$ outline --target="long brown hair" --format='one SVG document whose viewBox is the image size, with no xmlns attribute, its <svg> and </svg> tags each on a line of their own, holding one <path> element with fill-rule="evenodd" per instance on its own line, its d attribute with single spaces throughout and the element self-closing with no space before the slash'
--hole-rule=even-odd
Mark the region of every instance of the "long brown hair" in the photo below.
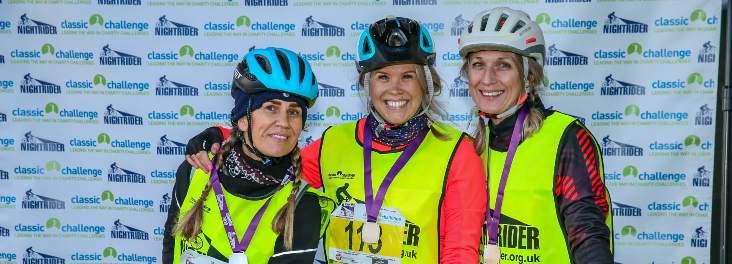
<svg viewBox="0 0 732 264">
<path fill-rule="evenodd" d="M 528 59 L 529 70 L 528 75 L 529 99 L 534 101 L 539 99 L 539 91 L 542 87 L 541 82 L 543 81 L 544 75 L 542 67 L 539 63 L 532 59 Z M 531 107 L 523 124 L 523 130 L 522 132 L 523 138 L 528 138 L 541 128 L 544 117 L 542 111 L 536 107 Z M 476 151 L 481 155 L 486 148 L 486 136 L 485 132 L 486 128 L 486 124 L 483 118 L 478 117 L 478 124 L 474 133 L 475 137 L 475 143 Z M 468 73 L 469 59 L 472 53 L 466 56 L 460 70 L 460 74 L 463 78 L 468 79 Z M 523 75 L 523 65 L 521 56 L 513 53 L 512 59 L 517 66 L 517 71 L 519 75 Z M 526 86 L 522 77 L 519 82 L 522 87 Z"/>
</svg>

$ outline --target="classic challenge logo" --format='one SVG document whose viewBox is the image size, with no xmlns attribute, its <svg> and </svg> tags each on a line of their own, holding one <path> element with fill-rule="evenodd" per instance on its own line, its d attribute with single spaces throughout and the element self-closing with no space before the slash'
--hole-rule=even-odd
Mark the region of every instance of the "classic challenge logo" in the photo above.
<svg viewBox="0 0 732 264">
<path fill-rule="evenodd" d="M 94 238 L 105 238 L 105 226 L 91 225 L 80 223 L 62 223 L 58 218 L 50 217 L 44 224 L 36 223 L 31 224 L 27 223 L 20 223 L 14 226 L 16 237 L 29 238 Z"/>
<path fill-rule="evenodd" d="M 601 48 L 593 53 L 596 65 L 619 64 L 687 64 L 692 62 L 692 50 L 683 48 L 675 49 L 666 47 L 652 48 L 645 48 L 639 43 L 632 43 L 628 45 L 626 49 L 609 49 Z"/>
<path fill-rule="evenodd" d="M 535 22 L 544 28 L 544 34 L 596 34 L 599 21 L 592 19 L 583 19 L 574 17 L 564 18 L 565 17 L 557 18 L 552 18 L 548 13 L 541 13 L 535 17 Z"/>
<path fill-rule="evenodd" d="M 45 43 L 38 49 L 22 48 L 13 50 L 10 54 L 12 59 L 11 59 L 10 63 L 15 64 L 66 64 L 89 65 L 93 65 L 95 60 L 93 52 L 73 49 L 58 49 L 53 45 L 49 43 Z"/>
<path fill-rule="evenodd" d="M 694 72 L 689 74 L 686 78 L 669 78 L 655 79 L 651 80 L 651 87 L 652 89 L 651 94 L 656 95 L 684 95 L 699 94 L 710 95 L 715 92 L 717 87 L 715 79 L 709 78 L 705 79 L 699 72 Z"/>
<path fill-rule="evenodd" d="M 146 96 L 150 94 L 149 90 L 151 86 L 149 82 L 141 82 L 129 80 L 123 80 L 109 79 L 101 74 L 95 74 L 91 80 L 81 79 L 76 78 L 67 80 L 64 84 L 65 88 L 65 94 L 103 95 L 108 96 Z"/>
<path fill-rule="evenodd" d="M 293 23 L 288 23 L 280 21 L 263 20 L 259 19 L 253 19 L 248 16 L 238 16 L 233 23 L 231 20 L 225 20 L 208 21 L 202 26 L 204 30 L 204 35 L 208 37 L 261 37 L 265 36 L 284 37 L 292 37 L 296 36 L 296 25 Z"/>
<path fill-rule="evenodd" d="M 62 34 L 65 35 L 90 35 L 119 36 L 149 36 L 150 24 L 146 22 L 136 21 L 130 21 L 126 19 L 106 19 L 100 14 L 93 14 L 86 18 L 71 18 L 61 22 Z"/>
<path fill-rule="evenodd" d="M 132 139 L 112 139 L 108 133 L 100 133 L 95 139 L 83 137 L 75 137 L 70 140 L 69 143 L 71 147 L 71 152 L 89 153 L 107 153 L 130 154 L 138 154 L 145 155 L 150 154 L 151 142 Z"/>
<path fill-rule="evenodd" d="M 705 10 L 699 9 L 695 9 L 687 16 L 681 15 L 679 14 L 671 16 L 661 16 L 654 20 L 655 32 L 709 32 L 717 30 L 721 19 L 715 16 L 708 16 Z"/>
<path fill-rule="evenodd" d="M 182 105 L 178 111 L 172 110 L 163 110 L 157 109 L 147 114 L 148 120 L 149 118 L 148 124 L 154 126 L 181 126 L 200 125 L 205 126 L 224 125 L 230 123 L 230 113 L 226 112 L 208 111 L 196 111 L 191 105 Z"/>
<path fill-rule="evenodd" d="M 99 114 L 98 112 L 74 108 L 69 108 L 59 107 L 55 102 L 50 102 L 45 105 L 45 108 L 35 107 L 15 107 L 11 113 L 13 117 L 13 122 L 20 123 L 63 123 L 86 124 L 98 124 L 99 122 L 98 118 Z"/>
<path fill-rule="evenodd" d="M 19 180 L 35 180 L 64 181 L 69 181 L 78 182 L 80 181 L 95 182 L 104 180 L 100 177 L 102 174 L 102 169 L 77 165 L 68 165 L 64 166 L 54 159 L 46 163 L 45 166 L 37 165 L 18 165 L 13 171 L 15 175 L 14 179 Z"/>
<path fill-rule="evenodd" d="M 70 200 L 72 209 L 81 210 L 91 210 L 122 211 L 129 211 L 149 213 L 155 212 L 154 201 L 149 199 L 142 199 L 130 196 L 129 197 L 121 196 L 116 196 L 111 191 L 107 190 L 101 193 L 101 195 L 96 195 L 78 194 L 73 196 Z M 117 234 L 123 237 L 130 234 Z M 116 238 L 114 233 L 111 238 Z"/>
<path fill-rule="evenodd" d="M 595 111 L 591 116 L 591 125 L 594 126 L 688 126 L 690 117 L 689 112 L 675 111 L 671 111 L 664 109 L 654 108 L 643 110 L 636 104 L 626 105 L 623 112 L 617 111 Z"/>
<path fill-rule="evenodd" d="M 623 168 L 622 172 L 615 172 L 611 171 L 605 173 L 606 177 L 606 184 L 611 187 L 643 187 L 656 188 L 679 187 L 686 187 L 691 185 L 691 174 L 681 170 L 666 169 L 650 170 L 639 168 L 633 165 L 629 165 Z"/>
<path fill-rule="evenodd" d="M 148 61 L 147 65 L 152 66 L 193 66 L 197 67 L 212 66 L 233 66 L 239 61 L 240 55 L 234 52 L 227 52 L 216 50 L 200 51 L 195 51 L 193 47 L 189 45 L 183 45 L 177 51 L 167 50 L 155 50 L 147 53 L 147 57 Z"/>
</svg>

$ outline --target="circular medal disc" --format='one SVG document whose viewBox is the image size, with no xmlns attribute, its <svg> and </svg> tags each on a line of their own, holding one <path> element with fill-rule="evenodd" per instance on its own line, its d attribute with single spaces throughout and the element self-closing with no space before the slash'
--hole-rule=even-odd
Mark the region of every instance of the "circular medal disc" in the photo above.
<svg viewBox="0 0 732 264">
<path fill-rule="evenodd" d="M 228 264 L 248 264 L 248 260 L 246 255 L 244 254 L 246 253 L 233 253 L 229 258 Z"/>
<path fill-rule="evenodd" d="M 363 224 L 362 233 L 362 240 L 363 242 L 372 244 L 377 243 L 380 237 L 380 227 L 377 223 L 373 222 L 367 222 Z"/>
<path fill-rule="evenodd" d="M 484 260 L 485 264 L 498 264 L 499 262 L 500 254 L 500 250 L 497 244 L 489 244 L 484 246 Z"/>
</svg>

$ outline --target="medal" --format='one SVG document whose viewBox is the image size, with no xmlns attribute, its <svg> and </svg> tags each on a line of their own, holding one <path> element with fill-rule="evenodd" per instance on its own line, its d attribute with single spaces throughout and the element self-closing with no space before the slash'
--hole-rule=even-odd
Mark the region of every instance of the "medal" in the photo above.
<svg viewBox="0 0 732 264">
<path fill-rule="evenodd" d="M 378 243 L 379 239 L 380 239 L 381 231 L 380 227 L 377 223 L 373 222 L 365 222 L 362 228 L 362 241 L 366 243 L 373 244 Z"/>
<path fill-rule="evenodd" d="M 488 207 L 486 211 L 486 219 L 487 223 L 486 227 L 488 241 L 484 248 L 484 262 L 487 264 L 498 264 L 500 259 L 500 250 L 497 244 L 502 204 L 507 180 L 513 160 L 522 137 L 523 123 L 528 112 L 527 108 L 522 108 L 514 126 L 502 172 L 495 201 L 495 205 L 492 214 L 490 208 L 490 181 L 488 181 L 488 186 L 487 190 L 488 198 Z M 484 163 L 490 165 L 490 158 Z M 485 174 L 489 176 L 489 169 Z"/>
<path fill-rule="evenodd" d="M 390 185 L 397 175 L 399 171 L 403 168 L 418 148 L 426 136 L 427 131 L 422 131 L 413 142 L 409 144 L 395 162 L 379 186 L 375 196 L 373 192 L 372 179 L 371 155 L 372 147 L 372 133 L 367 121 L 364 127 L 364 178 L 365 204 L 367 217 L 367 221 L 362 227 L 362 241 L 371 244 L 378 243 L 381 233 L 380 227 L 377 223 L 380 210 L 384 202 L 385 196 Z"/>
<path fill-rule="evenodd" d="M 246 254 L 242 252 L 238 252 L 240 253 L 233 253 L 229 258 L 228 264 L 248 264 L 248 262 Z"/>
<path fill-rule="evenodd" d="M 499 262 L 500 254 L 500 250 L 497 244 L 488 244 L 484 246 L 484 253 L 483 255 L 485 264 L 498 264 Z"/>
</svg>

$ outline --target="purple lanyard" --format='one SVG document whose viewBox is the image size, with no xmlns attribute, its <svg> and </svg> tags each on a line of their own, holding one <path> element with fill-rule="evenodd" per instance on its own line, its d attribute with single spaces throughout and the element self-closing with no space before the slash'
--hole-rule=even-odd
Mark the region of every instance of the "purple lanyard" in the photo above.
<svg viewBox="0 0 732 264">
<path fill-rule="evenodd" d="M 528 111 L 526 108 L 522 108 L 514 126 L 511 138 L 500 181 L 497 195 L 495 201 L 495 205 L 493 215 L 490 214 L 490 209 L 486 210 L 487 227 L 489 236 L 488 244 L 497 244 L 498 230 L 501 214 L 500 214 L 502 205 L 504 192 L 513 159 L 515 155 L 519 143 L 522 137 L 523 123 L 526 117 Z M 490 184 L 488 184 L 487 192 L 488 196 L 488 203 L 490 203 Z M 490 163 L 490 157 L 486 162 L 487 168 Z M 488 175 L 489 171 L 486 172 Z"/>
<path fill-rule="evenodd" d="M 275 191 L 260 208 L 248 226 L 245 233 L 240 242 L 237 241 L 237 235 L 228 208 L 216 169 L 212 170 L 210 181 L 215 193 L 218 206 L 221 214 L 224 227 L 225 227 L 230 244 L 234 253 L 240 253 L 246 251 L 251 241 L 265 211 L 277 191 L 284 187 L 290 180 L 293 173 L 291 167 L 286 173 L 285 177 Z M 214 158 L 212 167 L 216 168 L 216 158 Z"/>
<path fill-rule="evenodd" d="M 398 173 L 405 165 L 415 152 L 424 139 L 427 132 L 426 130 L 419 133 L 412 143 L 408 145 L 391 168 L 380 185 L 375 200 L 373 196 L 371 161 L 372 141 L 373 135 L 367 121 L 364 127 L 364 175 L 365 179 L 364 183 L 365 193 L 365 200 L 368 222 L 376 222 L 380 210 L 383 204 L 386 193 L 390 185 Z"/>
</svg>

